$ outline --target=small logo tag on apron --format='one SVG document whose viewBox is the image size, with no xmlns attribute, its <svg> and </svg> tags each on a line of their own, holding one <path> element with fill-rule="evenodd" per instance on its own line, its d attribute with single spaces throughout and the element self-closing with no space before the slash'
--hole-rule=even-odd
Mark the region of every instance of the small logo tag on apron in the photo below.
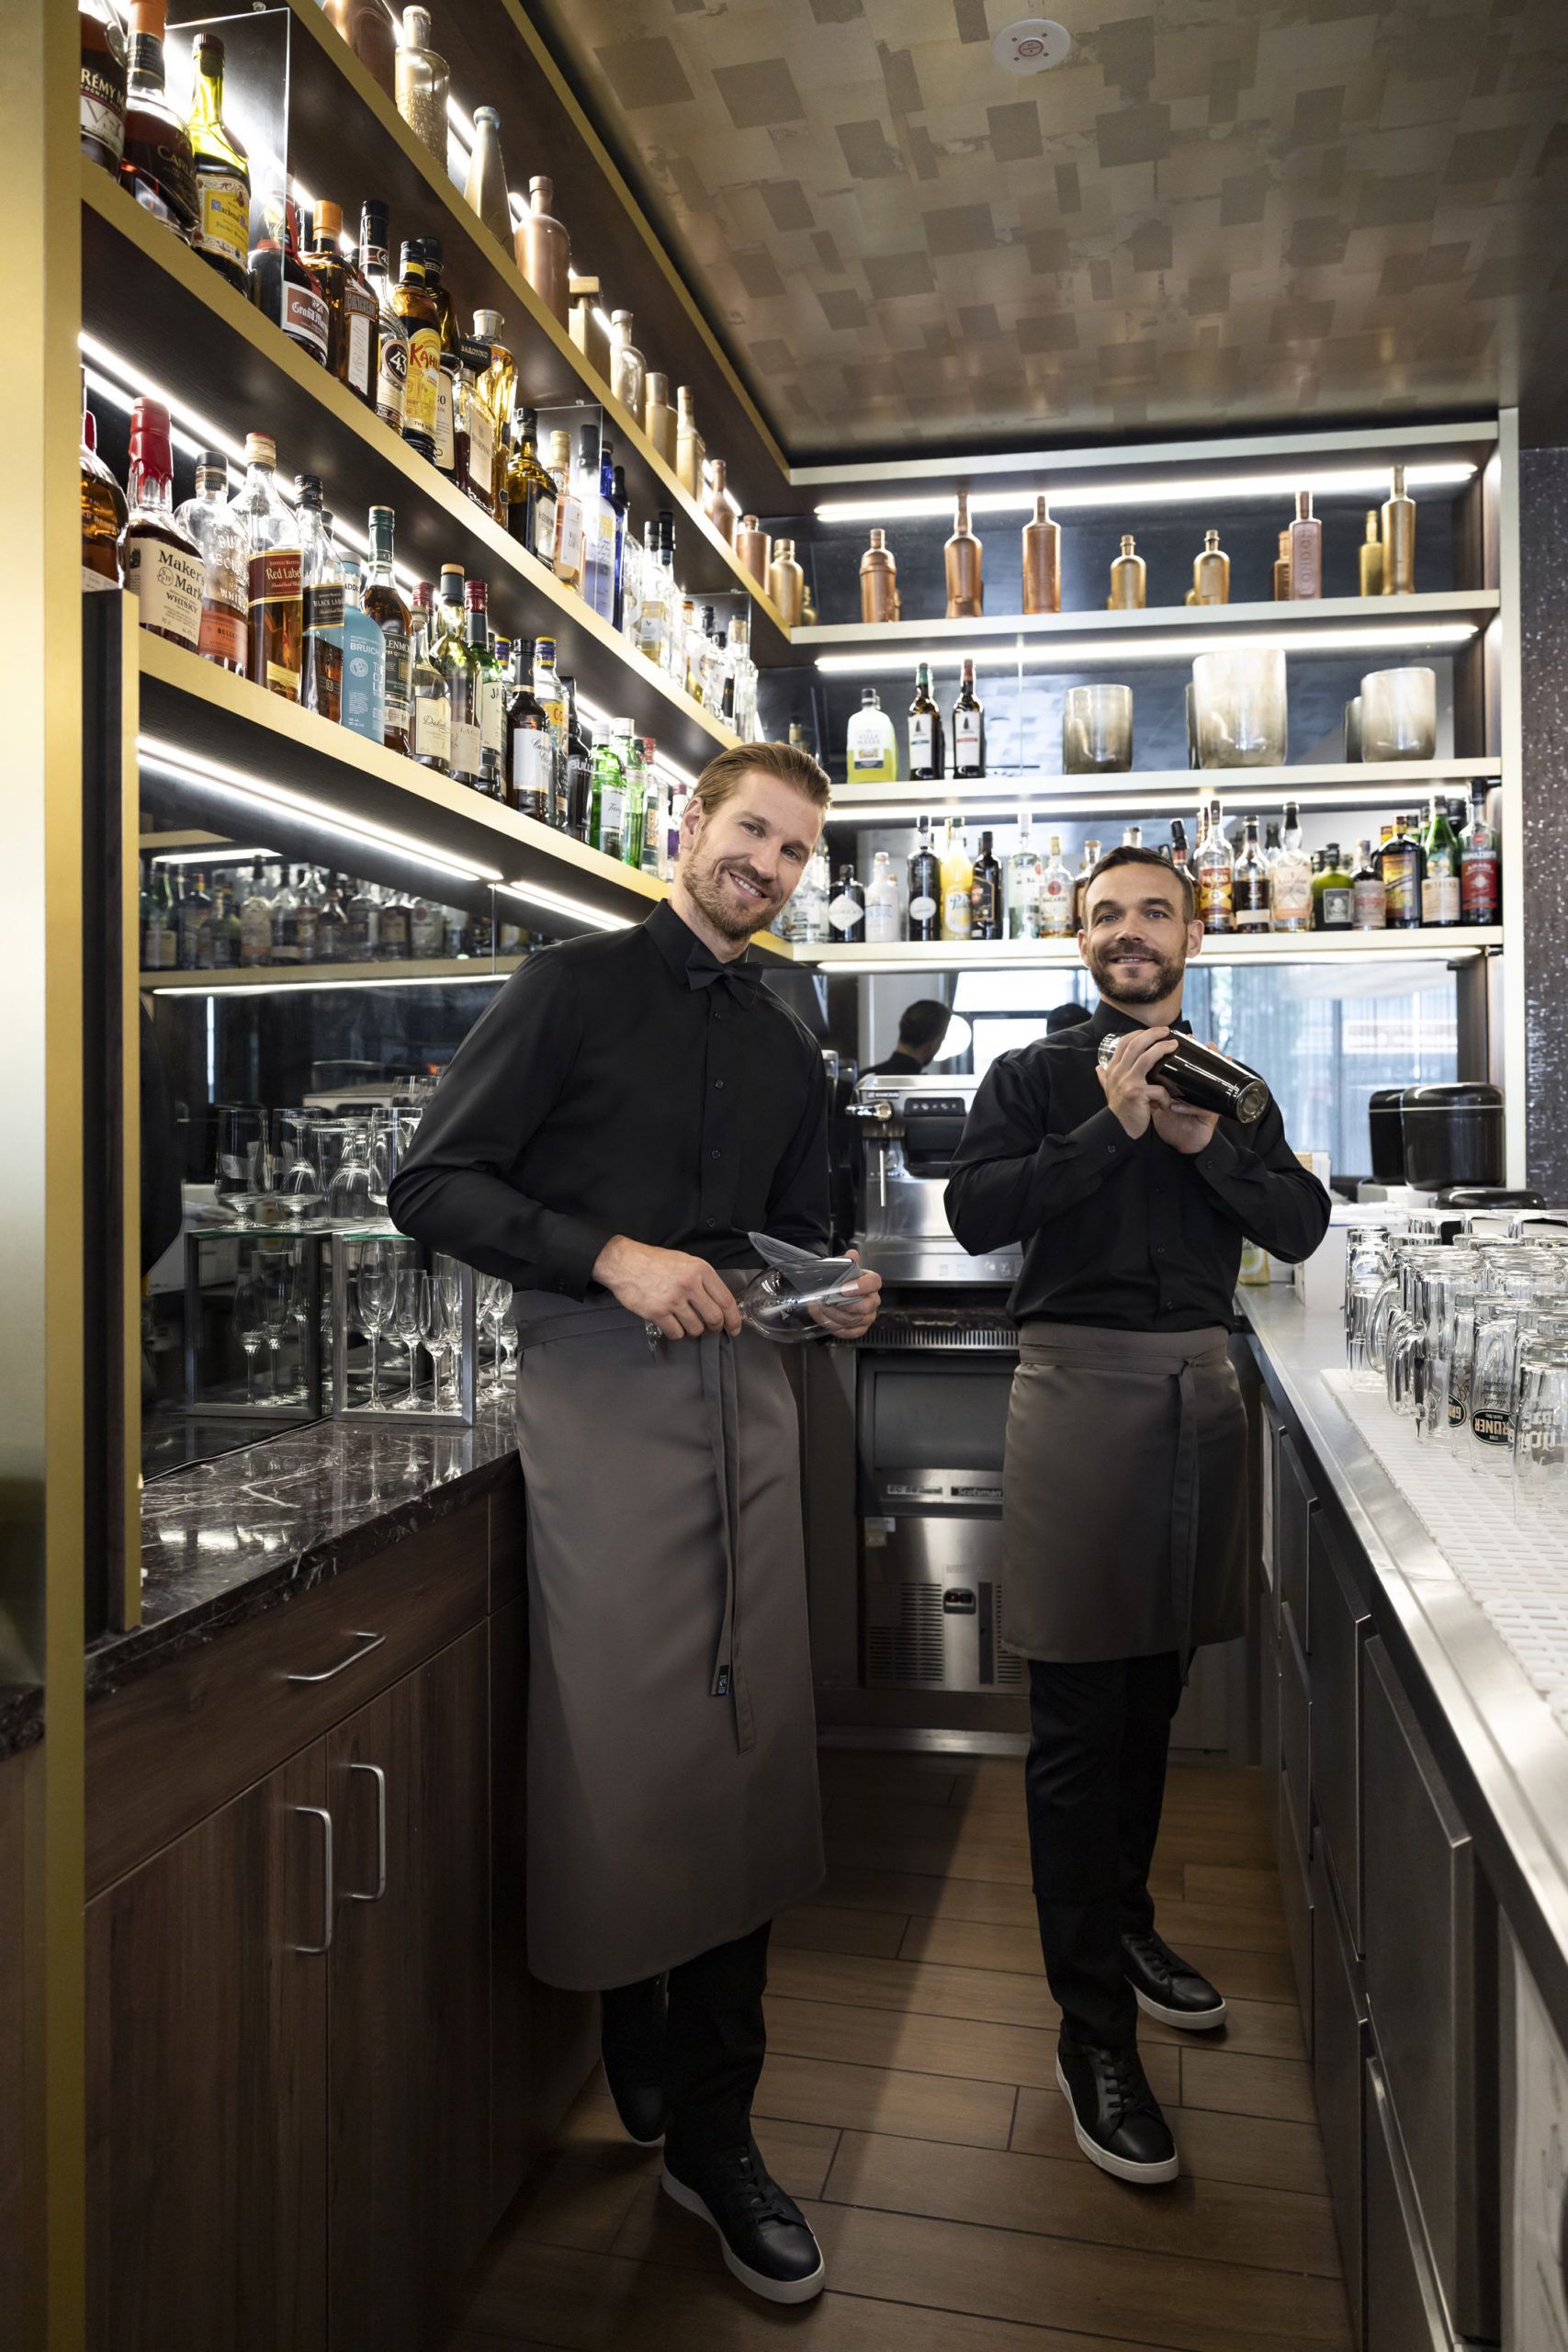
<svg viewBox="0 0 1568 2352">
<path fill-rule="evenodd" d="M 728 1695 L 730 1668 L 727 1666 L 719 1668 L 715 1686 L 715 1695 L 722 1698 Z"/>
</svg>

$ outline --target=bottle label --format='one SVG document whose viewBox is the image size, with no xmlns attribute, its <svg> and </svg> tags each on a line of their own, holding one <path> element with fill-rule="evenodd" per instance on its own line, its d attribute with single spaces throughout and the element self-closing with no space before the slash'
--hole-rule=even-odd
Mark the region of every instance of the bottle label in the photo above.
<svg viewBox="0 0 1568 2352">
<path fill-rule="evenodd" d="M 449 706 L 445 695 L 434 695 L 416 697 L 413 706 L 413 752 L 416 757 L 449 765 L 451 740 Z"/>
<path fill-rule="evenodd" d="M 344 592 L 341 584 L 323 582 L 311 588 L 305 595 L 306 627 L 309 634 L 323 637 L 335 645 L 342 642 L 344 610 Z"/>
<path fill-rule="evenodd" d="M 479 717 L 481 752 L 498 768 L 502 764 L 504 753 L 505 717 L 504 689 L 502 682 L 499 677 L 486 677 L 480 681 Z"/>
<path fill-rule="evenodd" d="M 937 900 L 924 893 L 911 898 L 909 904 L 909 916 L 912 922 L 930 922 L 938 913 Z"/>
<path fill-rule="evenodd" d="M 368 400 L 371 390 L 374 320 L 359 309 L 346 311 L 346 384 L 360 398 Z"/>
<path fill-rule="evenodd" d="M 246 667 L 246 615 L 240 609 L 209 597 L 202 602 L 197 650 L 203 658 L 221 663 L 244 675 Z"/>
<path fill-rule="evenodd" d="M 206 571 L 200 556 L 133 533 L 127 536 L 124 551 L 125 586 L 139 597 L 141 626 L 160 630 L 178 643 L 195 650 L 198 644 Z"/>
<path fill-rule="evenodd" d="M 263 964 L 270 959 L 273 944 L 272 909 L 264 899 L 246 899 L 241 910 L 240 961 L 246 966 Z"/>
<path fill-rule="evenodd" d="M 557 538 L 554 558 L 554 566 L 558 576 L 574 581 L 580 573 L 582 560 L 582 509 L 581 501 L 570 494 L 558 498 L 557 512 Z"/>
<path fill-rule="evenodd" d="M 490 506 L 493 498 L 495 435 L 493 421 L 479 399 L 470 397 L 468 413 L 469 442 L 469 482 L 481 503 Z"/>
<path fill-rule="evenodd" d="M 196 177 L 187 146 L 185 152 L 163 144 L 152 147 L 149 157 L 152 175 L 138 170 L 132 190 L 136 201 L 155 219 L 173 228 L 188 243 L 199 211 Z"/>
<path fill-rule="evenodd" d="M 1261 876 L 1243 876 L 1234 882 L 1232 901 L 1235 929 L 1269 930 L 1270 919 L 1270 901 L 1267 880 Z"/>
<path fill-rule="evenodd" d="M 553 568 L 557 537 L 557 499 L 553 490 L 540 489 L 536 497 L 533 519 L 532 552 L 543 562 Z"/>
<path fill-rule="evenodd" d="M 1408 851 L 1383 853 L 1382 871 L 1386 896 L 1386 920 L 1389 924 L 1400 927 L 1412 927 L 1416 922 L 1419 910 L 1416 858 Z"/>
<path fill-rule="evenodd" d="M 625 791 L 623 784 L 606 781 L 601 786 L 599 846 L 604 854 L 614 856 L 621 855 L 625 812 Z"/>
<path fill-rule="evenodd" d="M 313 286 L 297 284 L 285 279 L 282 291 L 282 322 L 285 333 L 325 365 L 328 348 L 329 312 L 325 301 Z"/>
<path fill-rule="evenodd" d="M 1311 922 L 1312 908 L 1310 863 L 1292 854 L 1282 854 L 1272 869 L 1272 904 L 1275 928 L 1304 928 Z"/>
<path fill-rule="evenodd" d="M 422 324 L 411 330 L 407 346 L 404 422 L 404 434 L 433 443 L 435 439 L 437 388 L 441 376 L 439 365 L 440 337 L 435 328 Z"/>
<path fill-rule="evenodd" d="M 967 888 L 949 887 L 944 890 L 943 917 L 945 935 L 955 940 L 971 936 L 972 914 L 970 892 Z"/>
<path fill-rule="evenodd" d="M 352 606 L 343 613 L 342 724 L 378 745 L 384 740 L 386 716 L 386 645 L 378 622 L 357 608 Z"/>
<path fill-rule="evenodd" d="M 404 430 L 409 371 L 409 346 L 405 336 L 389 331 L 384 322 L 378 321 L 378 362 L 376 404 L 378 415 L 400 434 Z"/>
<path fill-rule="evenodd" d="M 1201 870 L 1199 877 L 1198 902 L 1200 919 L 1207 928 L 1229 930 L 1232 926 L 1233 910 L 1233 877 L 1229 871 L 1218 867 Z"/>
<path fill-rule="evenodd" d="M 434 435 L 435 447 L 434 462 L 438 469 L 448 474 L 454 473 L 456 464 L 456 447 L 452 383 L 448 373 L 438 368 L 435 393 Z"/>
<path fill-rule="evenodd" d="M 300 635 L 298 622 L 292 630 L 286 627 L 269 640 L 267 623 L 269 607 L 276 614 L 291 605 L 298 610 L 302 603 L 300 550 L 297 548 L 272 548 L 254 554 L 248 560 L 249 628 L 252 644 L 266 645 L 265 677 L 257 679 L 273 690 L 297 699 L 299 681 L 299 670 L 275 658 L 278 650 L 298 649 Z"/>
<path fill-rule="evenodd" d="M 977 933 L 988 933 L 997 922 L 997 894 L 994 877 L 977 876 L 972 883 L 970 896 L 972 928 Z"/>
<path fill-rule="evenodd" d="M 1320 899 L 1323 929 L 1352 928 L 1353 924 L 1354 902 L 1353 887 L 1347 885 L 1338 885 L 1324 888 Z"/>
<path fill-rule="evenodd" d="M 1352 927 L 1362 930 L 1382 930 L 1386 925 L 1387 904 L 1386 889 L 1382 880 L 1355 881 L 1352 891 Z"/>
<path fill-rule="evenodd" d="M 385 657 L 386 731 L 407 733 L 409 724 L 410 642 L 406 633 L 395 628 L 383 629 Z"/>
<path fill-rule="evenodd" d="M 834 930 L 843 935 L 862 923 L 864 911 L 862 904 L 845 893 L 840 893 L 830 900 L 829 910 L 829 920 Z"/>
<path fill-rule="evenodd" d="M 953 719 L 953 745 L 955 763 L 963 768 L 978 768 L 981 756 L 981 716 L 979 712 L 960 706 L 954 708 Z"/>
<path fill-rule="evenodd" d="M 867 943 L 884 944 L 897 943 L 898 936 L 898 905 L 896 890 L 874 896 L 869 896 L 865 911 L 865 935 Z"/>
<path fill-rule="evenodd" d="M 515 805 L 522 813 L 543 821 L 549 820 L 554 784 L 554 748 L 547 729 L 524 725 L 514 731 L 512 743 L 512 786 Z"/>
<path fill-rule="evenodd" d="M 471 720 L 453 716 L 450 721 L 450 765 L 455 775 L 477 778 L 482 774 L 480 728 Z"/>
<path fill-rule="evenodd" d="M 1492 922 L 1495 921 L 1499 903 L 1498 867 L 1495 854 L 1489 849 L 1463 854 L 1461 869 L 1461 896 L 1462 915 L 1470 922 Z"/>
<path fill-rule="evenodd" d="M 1512 1441 L 1512 1421 L 1510 1414 L 1485 1410 L 1478 1410 L 1472 1415 L 1471 1426 L 1472 1433 L 1482 1443 L 1508 1447 Z"/>
<path fill-rule="evenodd" d="M 1461 911 L 1461 877 L 1450 866 L 1444 867 L 1432 864 L 1423 880 L 1421 893 L 1422 921 L 1424 925 L 1441 925 L 1457 923 Z"/>
<path fill-rule="evenodd" d="M 106 55 L 83 56 L 80 90 L 80 128 L 83 142 L 98 148 L 110 168 L 118 170 L 123 152 L 125 71 Z"/>
<path fill-rule="evenodd" d="M 194 245 L 197 251 L 244 270 L 247 265 L 249 246 L 249 190 L 243 179 L 231 173 L 200 171 L 198 175 L 199 217 Z"/>
<path fill-rule="evenodd" d="M 930 771 L 933 764 L 933 735 L 931 713 L 910 716 L 908 733 L 911 772 L 919 773 Z"/>
</svg>

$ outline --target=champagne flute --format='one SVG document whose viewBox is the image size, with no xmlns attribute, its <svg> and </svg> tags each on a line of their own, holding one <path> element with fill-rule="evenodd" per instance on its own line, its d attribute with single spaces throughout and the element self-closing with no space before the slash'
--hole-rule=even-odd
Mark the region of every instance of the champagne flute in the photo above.
<svg viewBox="0 0 1568 2352">
<path fill-rule="evenodd" d="M 269 1357 L 269 1402 L 275 1405 L 281 1401 L 278 1387 L 278 1356 L 291 1310 L 291 1283 L 288 1267 L 275 1257 L 266 1258 L 254 1277 L 261 1310 L 261 1317 Z"/>
<path fill-rule="evenodd" d="M 397 1401 L 394 1409 L 415 1410 L 419 1404 L 416 1354 L 423 1334 L 424 1295 L 429 1281 L 415 1263 L 406 1262 L 399 1266 L 396 1278 L 395 1295 L 389 1324 L 390 1333 L 405 1346 L 408 1353 L 408 1394 Z"/>
<path fill-rule="evenodd" d="M 386 1329 L 395 1303 L 400 1246 L 386 1239 L 371 1239 L 363 1244 L 355 1288 L 359 1322 L 370 1343 L 371 1365 L 369 1405 L 378 1409 L 381 1405 L 378 1374 L 378 1339 Z"/>
<path fill-rule="evenodd" d="M 434 1372 L 434 1406 L 436 1410 L 445 1409 L 442 1384 L 442 1359 L 446 1346 L 446 1324 L 440 1284 L 428 1274 L 422 1274 L 420 1285 L 420 1331 L 423 1343 L 432 1358 Z"/>
<path fill-rule="evenodd" d="M 461 1402 L 458 1366 L 463 1339 L 462 1295 L 462 1269 L 457 1261 L 447 1256 L 437 1256 L 434 1261 L 433 1283 L 438 1294 L 446 1350 L 453 1358 L 449 1386 L 449 1403 L 452 1409 L 459 1409 Z"/>
<path fill-rule="evenodd" d="M 247 1405 L 255 1407 L 255 1363 L 264 1338 L 262 1317 L 254 1283 L 248 1274 L 237 1279 L 233 1295 L 233 1313 L 236 1330 L 246 1362 Z"/>
</svg>

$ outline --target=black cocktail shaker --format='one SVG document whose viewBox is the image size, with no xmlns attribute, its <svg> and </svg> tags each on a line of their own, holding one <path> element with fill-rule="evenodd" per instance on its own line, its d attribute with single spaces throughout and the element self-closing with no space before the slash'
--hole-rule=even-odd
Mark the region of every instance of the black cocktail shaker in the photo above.
<svg viewBox="0 0 1568 2352">
<path fill-rule="evenodd" d="M 1160 1085 L 1186 1103 L 1248 1125 L 1258 1120 L 1270 1100 L 1266 1083 L 1237 1061 L 1188 1035 L 1175 1035 L 1175 1050 L 1160 1057 L 1149 1069 L 1149 1083 Z M 1097 1057 L 1102 1067 L 1110 1061 L 1119 1041 L 1118 1033 L 1102 1038 Z"/>
</svg>

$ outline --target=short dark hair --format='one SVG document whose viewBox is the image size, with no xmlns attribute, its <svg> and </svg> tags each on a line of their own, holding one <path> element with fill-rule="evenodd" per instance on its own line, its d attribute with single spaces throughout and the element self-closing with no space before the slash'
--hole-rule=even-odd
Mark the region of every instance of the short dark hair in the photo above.
<svg viewBox="0 0 1568 2352">
<path fill-rule="evenodd" d="M 917 1000 L 907 1005 L 899 1018 L 898 1045 L 913 1051 L 934 1046 L 941 1041 L 951 1021 L 951 1010 L 946 1004 L 935 1000 Z"/>
<path fill-rule="evenodd" d="M 1190 876 L 1185 867 L 1178 867 L 1168 858 L 1156 851 L 1142 846 L 1122 843 L 1111 848 L 1098 860 L 1085 881 L 1081 904 L 1086 908 L 1089 890 L 1094 881 L 1111 869 L 1135 865 L 1152 867 L 1177 880 L 1181 888 L 1185 919 L 1190 923 L 1196 920 L 1196 897 Z"/>
<path fill-rule="evenodd" d="M 702 769 L 691 796 L 705 813 L 712 813 L 724 804 L 749 773 L 761 773 L 788 785 L 825 812 L 830 801 L 831 785 L 826 770 L 807 752 L 786 742 L 744 742 L 716 753 Z"/>
</svg>

